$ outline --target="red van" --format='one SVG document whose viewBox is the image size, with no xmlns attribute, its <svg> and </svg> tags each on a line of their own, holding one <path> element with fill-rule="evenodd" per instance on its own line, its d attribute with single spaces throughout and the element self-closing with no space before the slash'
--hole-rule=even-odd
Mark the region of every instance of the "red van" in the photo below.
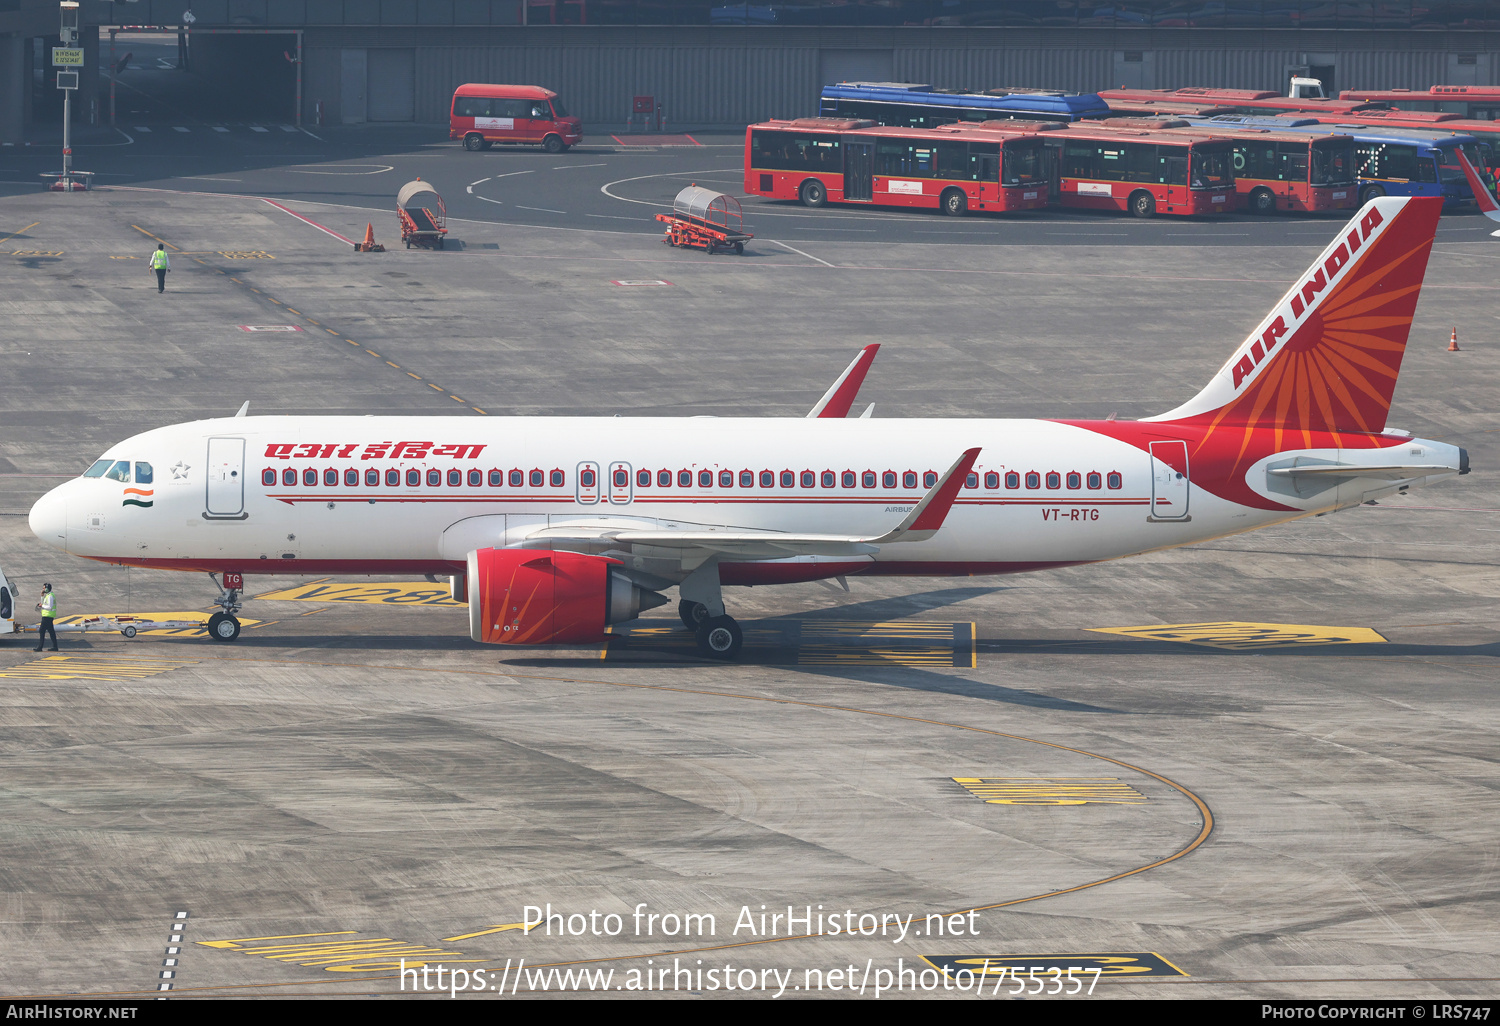
<svg viewBox="0 0 1500 1026">
<path fill-rule="evenodd" d="M 566 113 L 555 92 L 540 87 L 473 83 L 459 86 L 453 97 L 450 120 L 450 139 L 463 139 L 465 149 L 472 151 L 487 149 L 494 143 L 542 145 L 549 154 L 561 152 L 580 142 L 582 137 L 581 120 Z"/>
</svg>

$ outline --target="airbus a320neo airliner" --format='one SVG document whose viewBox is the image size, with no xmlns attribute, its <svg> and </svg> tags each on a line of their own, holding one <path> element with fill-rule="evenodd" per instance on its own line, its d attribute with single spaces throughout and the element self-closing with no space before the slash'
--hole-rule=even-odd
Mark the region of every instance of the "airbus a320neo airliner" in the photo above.
<svg viewBox="0 0 1500 1026">
<path fill-rule="evenodd" d="M 449 574 L 456 597 L 467 600 L 473 640 L 518 645 L 599 641 L 607 628 L 668 600 L 660 592 L 677 587 L 680 615 L 708 656 L 731 659 L 741 650 L 742 632 L 723 604 L 722 585 L 767 585 L 851 576 L 960 576 L 1015 573 L 1093 562 L 1189 544 L 1343 508 L 1469 471 L 1465 450 L 1385 427 L 1439 214 L 1439 199 L 1383 197 L 1358 211 L 1198 394 L 1175 409 L 1141 421 L 868 419 L 843 416 L 874 351 L 868 348 L 808 419 L 695 419 L 690 426 L 659 419 L 243 416 L 194 422 L 147 431 L 114 445 L 83 475 L 52 490 L 31 509 L 30 526 L 40 539 L 68 553 L 113 564 L 226 574 L 209 632 L 222 641 L 238 637 L 242 574 Z"/>
</svg>

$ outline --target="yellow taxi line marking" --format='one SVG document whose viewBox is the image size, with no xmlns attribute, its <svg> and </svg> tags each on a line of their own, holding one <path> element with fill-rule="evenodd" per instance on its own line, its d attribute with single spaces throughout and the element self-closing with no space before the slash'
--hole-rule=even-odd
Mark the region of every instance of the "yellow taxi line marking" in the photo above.
<svg viewBox="0 0 1500 1026">
<path fill-rule="evenodd" d="M 11 233 L 0 240 L 0 244 L 21 234 L 38 225 L 41 222 L 33 222 L 33 223 Z"/>
<path fill-rule="evenodd" d="M 953 777 L 953 781 L 972 795 L 988 804 L 1023 806 L 1069 806 L 1091 804 L 1136 805 L 1148 803 L 1148 797 L 1126 783 L 1114 777 L 1020 778 L 992 777 Z"/>
<path fill-rule="evenodd" d="M 371 356 L 379 358 L 380 354 L 368 349 L 364 350 Z"/>
<path fill-rule="evenodd" d="M 477 407 L 471 407 L 475 412 L 484 415 L 488 415 L 487 412 Z"/>
<path fill-rule="evenodd" d="M 337 336 L 340 333 L 330 328 L 325 328 L 326 331 Z"/>
<path fill-rule="evenodd" d="M 233 276 L 229 276 L 231 281 L 241 284 L 243 284 L 239 279 Z"/>
<path fill-rule="evenodd" d="M 353 340 L 345 338 L 345 341 L 352 345 L 358 346 L 360 344 Z"/>
<path fill-rule="evenodd" d="M 407 371 L 408 376 L 412 378 L 417 380 L 421 380 L 420 376 L 413 373 L 409 371 Z"/>
<path fill-rule="evenodd" d="M 321 323 L 309 317 L 307 318 L 310 323 L 316 326 L 321 326 Z"/>
<path fill-rule="evenodd" d="M 296 315 L 301 316 L 300 312 L 288 306 L 286 308 L 289 313 Z"/>
<path fill-rule="evenodd" d="M 432 388 L 439 391 L 445 391 L 436 385 L 428 382 L 428 387 Z"/>
<path fill-rule="evenodd" d="M 180 248 L 156 236 L 147 230 L 136 225 L 132 224 L 132 227 L 176 252 L 182 252 Z"/>
<path fill-rule="evenodd" d="M 449 398 L 455 401 L 461 403 L 466 402 L 459 397 L 450 395 Z"/>
<path fill-rule="evenodd" d="M 394 363 L 390 361 L 385 361 L 388 365 L 396 369 L 401 369 L 399 365 Z"/>
</svg>

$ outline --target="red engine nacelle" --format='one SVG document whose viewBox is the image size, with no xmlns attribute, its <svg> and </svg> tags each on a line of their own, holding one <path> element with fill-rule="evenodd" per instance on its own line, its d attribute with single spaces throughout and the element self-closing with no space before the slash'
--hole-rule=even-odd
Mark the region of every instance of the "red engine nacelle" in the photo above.
<svg viewBox="0 0 1500 1026">
<path fill-rule="evenodd" d="M 471 637 L 478 642 L 501 644 L 587 643 L 601 641 L 606 625 L 636 618 L 642 610 L 662 605 L 668 600 L 662 595 L 641 588 L 614 568 L 620 561 L 599 556 L 547 550 L 481 549 L 469 553 L 467 580 Z"/>
</svg>

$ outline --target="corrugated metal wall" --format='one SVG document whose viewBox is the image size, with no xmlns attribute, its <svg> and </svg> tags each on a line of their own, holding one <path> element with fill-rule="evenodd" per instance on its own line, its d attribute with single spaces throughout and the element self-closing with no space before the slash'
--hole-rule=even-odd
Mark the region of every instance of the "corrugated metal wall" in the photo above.
<svg viewBox="0 0 1500 1026">
<path fill-rule="evenodd" d="M 623 125 L 632 95 L 654 94 L 665 107 L 669 127 L 695 125 L 737 126 L 771 117 L 807 116 L 817 111 L 821 52 L 834 49 L 890 50 L 895 78 L 946 87 L 979 89 L 1010 85 L 1089 91 L 1118 85 L 1118 55 L 1127 50 L 1149 52 L 1150 86 L 1168 88 L 1192 85 L 1282 90 L 1287 66 L 1324 62 L 1309 56 L 1333 55 L 1338 88 L 1426 87 L 1446 81 L 1452 53 L 1479 53 L 1486 78 L 1500 66 L 1500 34 L 1178 31 L 1104 32 L 876 30 L 681 30 L 389 29 L 371 27 L 307 28 L 304 77 L 307 118 L 318 100 L 325 100 L 327 120 L 337 121 L 340 50 L 347 48 L 415 47 L 416 120 L 428 123 L 445 123 L 453 88 L 468 81 L 538 84 L 554 89 L 589 128 Z"/>
</svg>

